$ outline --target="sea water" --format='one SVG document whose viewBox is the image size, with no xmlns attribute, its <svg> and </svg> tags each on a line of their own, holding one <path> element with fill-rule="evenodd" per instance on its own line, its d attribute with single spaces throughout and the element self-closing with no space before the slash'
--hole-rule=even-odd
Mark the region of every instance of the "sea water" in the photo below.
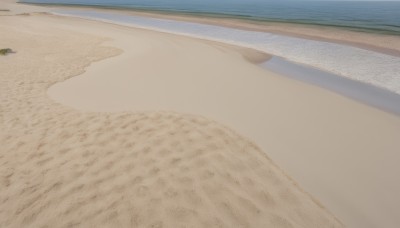
<svg viewBox="0 0 400 228">
<path fill-rule="evenodd" d="M 211 14 L 215 16 L 241 18 L 252 20 L 296 23 L 311 24 L 342 27 L 348 29 L 400 35 L 400 2 L 393 2 L 379 1 L 375 2 L 367 1 L 326 1 L 272 0 L 23 0 L 22 2 L 57 4 L 80 5 L 114 8 L 122 8 L 172 12 L 188 14 Z"/>
</svg>

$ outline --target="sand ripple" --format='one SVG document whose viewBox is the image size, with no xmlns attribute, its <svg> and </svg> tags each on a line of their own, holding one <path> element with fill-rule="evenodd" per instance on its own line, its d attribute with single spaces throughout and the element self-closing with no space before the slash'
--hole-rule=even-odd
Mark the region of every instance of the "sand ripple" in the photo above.
<svg viewBox="0 0 400 228">
<path fill-rule="evenodd" d="M 116 49 L 101 46 L 105 39 L 63 30 L 52 24 L 31 24 L 18 30 L 14 26 L 27 23 L 27 19 L 1 18 L 2 37 L 0 45 L 12 44 L 18 54 L 9 56 L 0 62 L 0 105 L 0 227 L 223 227 L 341 227 L 338 221 L 298 187 L 251 142 L 218 123 L 199 117 L 167 112 L 145 113 L 83 113 L 55 103 L 46 96 L 46 90 L 50 85 L 80 73 L 90 62 L 121 53 Z"/>
</svg>

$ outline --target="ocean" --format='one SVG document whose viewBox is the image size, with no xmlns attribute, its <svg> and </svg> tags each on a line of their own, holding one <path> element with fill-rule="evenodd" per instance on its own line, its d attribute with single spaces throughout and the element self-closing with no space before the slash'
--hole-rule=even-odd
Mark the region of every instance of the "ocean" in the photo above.
<svg viewBox="0 0 400 228">
<path fill-rule="evenodd" d="M 377 2 L 357 1 L 290 1 L 246 0 L 173 0 L 68 0 L 24 0 L 20 2 L 55 4 L 80 5 L 114 8 L 126 8 L 156 11 L 163 11 L 186 14 L 205 14 L 222 17 L 227 17 L 240 18 L 249 20 L 279 22 L 310 24 L 341 27 L 352 30 L 358 30 L 389 34 L 400 35 L 400 2 L 385 2 L 381 1 Z"/>
</svg>

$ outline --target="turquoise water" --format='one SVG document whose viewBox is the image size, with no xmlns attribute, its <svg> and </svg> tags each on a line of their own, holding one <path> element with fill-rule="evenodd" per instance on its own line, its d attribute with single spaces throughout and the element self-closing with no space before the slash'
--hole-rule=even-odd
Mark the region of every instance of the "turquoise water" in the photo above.
<svg viewBox="0 0 400 228">
<path fill-rule="evenodd" d="M 341 27 L 353 30 L 359 30 L 380 33 L 400 35 L 400 2 L 376 2 L 324 1 L 320 2 L 312 1 L 292 1 L 238 0 L 131 0 L 25 0 L 21 2 L 53 4 L 82 5 L 96 6 L 114 8 L 126 8 L 146 10 L 161 11 L 189 14 L 206 14 L 223 17 L 230 17 L 261 21 L 267 21 L 310 24 Z"/>
</svg>

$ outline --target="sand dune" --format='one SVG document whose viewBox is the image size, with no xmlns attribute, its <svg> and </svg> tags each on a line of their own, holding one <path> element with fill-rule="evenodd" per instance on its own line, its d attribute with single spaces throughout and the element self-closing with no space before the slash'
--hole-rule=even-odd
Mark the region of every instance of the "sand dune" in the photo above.
<svg viewBox="0 0 400 228">
<path fill-rule="evenodd" d="M 0 227 L 342 227 L 341 223 L 280 170 L 255 144 L 219 123 L 200 117 L 170 112 L 131 112 L 109 113 L 82 112 L 54 102 L 47 96 L 46 91 L 51 85 L 82 73 L 90 63 L 123 53 L 118 48 L 104 46 L 110 39 L 75 30 L 71 23 L 61 25 L 52 21 L 45 15 L 0 17 L 1 47 L 8 46 L 17 52 L 0 58 L 0 70 Z"/>
</svg>

